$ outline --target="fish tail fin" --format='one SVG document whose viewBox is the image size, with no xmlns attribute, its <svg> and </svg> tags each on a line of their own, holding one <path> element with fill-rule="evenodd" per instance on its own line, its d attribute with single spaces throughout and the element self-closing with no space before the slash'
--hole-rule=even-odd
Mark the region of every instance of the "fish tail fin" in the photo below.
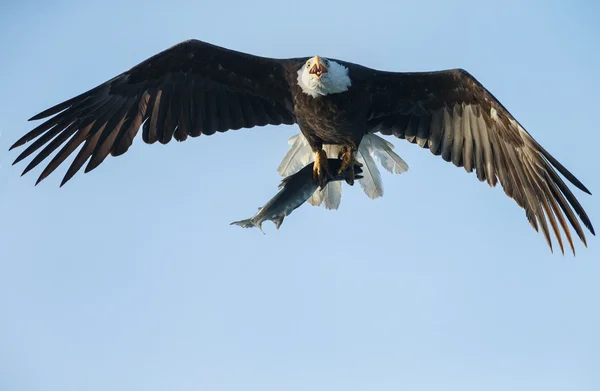
<svg viewBox="0 0 600 391">
<path fill-rule="evenodd" d="M 262 223 L 256 224 L 251 217 L 250 219 L 246 219 L 230 223 L 230 225 L 237 225 L 246 228 L 258 227 L 261 231 L 264 235 L 265 234 L 262 228 Z"/>
</svg>

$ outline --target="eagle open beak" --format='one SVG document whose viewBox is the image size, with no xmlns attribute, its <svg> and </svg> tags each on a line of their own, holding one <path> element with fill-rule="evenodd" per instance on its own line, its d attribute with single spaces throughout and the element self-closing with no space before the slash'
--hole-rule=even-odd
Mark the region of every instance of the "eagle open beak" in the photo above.
<svg viewBox="0 0 600 391">
<path fill-rule="evenodd" d="M 327 67 L 323 64 L 319 56 L 315 56 L 314 59 L 314 63 L 310 69 L 309 74 L 313 75 L 319 78 L 324 74 L 328 72 L 328 71 Z"/>
</svg>

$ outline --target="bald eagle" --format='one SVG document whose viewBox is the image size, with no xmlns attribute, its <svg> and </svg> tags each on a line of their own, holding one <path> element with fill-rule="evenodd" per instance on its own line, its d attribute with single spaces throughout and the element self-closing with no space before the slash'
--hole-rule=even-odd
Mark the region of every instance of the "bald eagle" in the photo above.
<svg viewBox="0 0 600 391">
<path fill-rule="evenodd" d="M 560 225 L 573 252 L 574 247 L 567 219 L 583 243 L 587 246 L 585 235 L 575 213 L 594 236 L 591 220 L 556 170 L 581 191 L 591 194 L 585 186 L 534 139 L 493 95 L 472 76 L 462 69 L 405 73 L 381 71 L 344 61 L 317 56 L 281 59 L 261 57 L 228 49 L 197 40 L 187 40 L 149 58 L 123 73 L 79 95 L 35 115 L 30 120 L 48 119 L 16 141 L 12 149 L 33 141 L 16 159 L 14 164 L 37 152 L 22 174 L 26 174 L 62 146 L 42 171 L 36 184 L 48 176 L 80 146 L 61 183 L 61 187 L 87 162 L 85 173 L 95 169 L 109 155 L 123 155 L 129 148 L 141 127 L 144 143 L 163 143 L 238 129 L 269 125 L 297 124 L 302 132 L 290 141 L 291 146 L 278 171 L 285 176 L 314 160 L 313 178 L 319 185 L 332 176 L 328 166 L 328 156 L 342 159 L 341 172 L 346 172 L 345 181 L 353 185 L 355 163 L 368 166 L 362 172 L 375 168 L 373 157 L 391 171 L 399 173 L 407 170 L 406 163 L 391 150 L 391 144 L 377 135 L 393 135 L 417 145 L 469 172 L 475 171 L 477 178 L 493 187 L 500 182 L 506 194 L 525 210 L 526 217 L 537 232 L 540 228 L 552 251 L 551 228 L 564 254 Z M 330 184 L 330 207 L 338 207 L 341 188 Z M 371 177 L 371 186 L 364 189 L 372 197 L 378 196 L 380 179 Z"/>
</svg>

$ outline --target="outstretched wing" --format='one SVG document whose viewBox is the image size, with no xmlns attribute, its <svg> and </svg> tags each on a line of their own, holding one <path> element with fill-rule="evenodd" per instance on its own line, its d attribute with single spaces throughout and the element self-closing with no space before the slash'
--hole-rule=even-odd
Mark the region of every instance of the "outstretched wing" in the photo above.
<svg viewBox="0 0 600 391">
<path fill-rule="evenodd" d="M 256 56 L 230 50 L 196 40 L 185 41 L 151 57 L 118 76 L 82 94 L 48 109 L 30 119 L 37 120 L 54 115 L 18 140 L 11 149 L 34 140 L 15 160 L 15 164 L 42 148 L 25 169 L 23 175 L 34 168 L 67 141 L 42 172 L 37 183 L 45 178 L 82 144 L 84 144 L 70 166 L 61 184 L 65 183 L 89 160 L 84 172 L 89 172 L 101 164 L 108 155 L 119 156 L 128 150 L 143 123 L 142 139 L 149 144 L 159 142 L 165 144 L 172 140 L 183 141 L 189 136 L 194 137 L 243 128 L 268 125 L 293 124 L 295 119 L 289 86 L 285 78 L 284 61 Z"/>
<path fill-rule="evenodd" d="M 585 211 L 555 169 L 579 189 L 590 194 L 583 184 L 540 145 L 531 136 L 487 89 L 466 71 L 458 69 L 446 71 L 410 73 L 372 72 L 372 104 L 368 126 L 370 131 L 399 137 L 426 149 L 470 173 L 475 170 L 479 181 L 487 181 L 492 188 L 499 180 L 506 194 L 525 210 L 527 218 L 535 230 L 541 229 L 550 248 L 552 244 L 548 226 L 548 221 L 564 254 L 559 223 L 562 228 L 574 253 L 573 241 L 565 219 L 565 215 L 581 240 L 587 246 L 585 235 L 573 211 L 577 213 L 584 225 L 595 235 L 594 229 Z"/>
</svg>

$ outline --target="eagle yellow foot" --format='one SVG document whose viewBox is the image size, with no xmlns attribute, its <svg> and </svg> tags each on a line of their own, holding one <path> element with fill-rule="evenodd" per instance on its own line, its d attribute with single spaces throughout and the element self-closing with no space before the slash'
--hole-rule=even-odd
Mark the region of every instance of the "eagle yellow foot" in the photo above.
<svg viewBox="0 0 600 391">
<path fill-rule="evenodd" d="M 315 160 L 313 170 L 313 179 L 320 187 L 322 189 L 328 180 L 332 179 L 332 176 L 329 170 L 327 156 L 324 150 L 321 150 L 315 153 Z"/>
<path fill-rule="evenodd" d="M 355 151 L 353 151 L 347 147 L 343 147 L 340 156 L 342 163 L 340 168 L 337 174 L 343 175 L 345 180 L 351 187 L 354 183 L 355 175 L 355 166 L 362 167 L 363 165 L 355 159 Z"/>
</svg>

